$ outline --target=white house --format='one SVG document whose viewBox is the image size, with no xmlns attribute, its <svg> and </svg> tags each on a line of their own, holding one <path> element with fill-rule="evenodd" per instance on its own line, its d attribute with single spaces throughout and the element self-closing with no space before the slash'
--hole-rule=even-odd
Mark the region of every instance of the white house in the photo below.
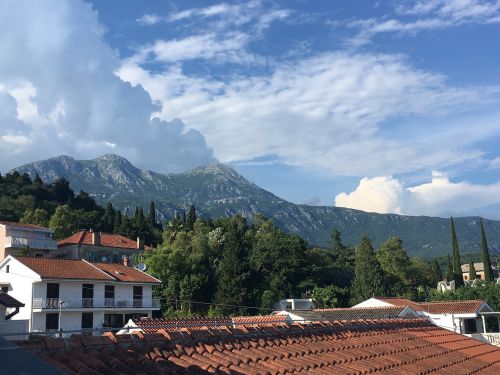
<svg viewBox="0 0 500 375">
<path fill-rule="evenodd" d="M 354 308 L 379 307 L 410 305 L 421 317 L 426 317 L 434 324 L 442 328 L 500 346 L 500 312 L 494 312 L 492 308 L 488 305 L 486 301 L 478 300 L 452 301 L 422 302 L 416 302 L 403 298 L 373 297 L 352 307 Z M 490 327 L 498 327 L 493 331 Z M 490 323 L 489 329 L 487 323 L 488 319 Z"/>
<path fill-rule="evenodd" d="M 302 310 L 313 309 L 314 307 L 313 300 L 309 298 L 310 299 L 304 299 L 293 298 L 289 299 L 284 299 L 277 302 L 274 305 L 275 310 L 287 310 L 294 309 L 292 310 L 298 309 Z"/>
<path fill-rule="evenodd" d="M 0 221 L 0 261 L 7 257 L 9 255 L 18 255 L 20 251 L 26 251 L 30 256 L 45 257 L 52 253 L 57 251 L 57 243 L 53 238 L 53 231 L 47 228 L 30 224 L 22 224 L 4 221 Z"/>
<path fill-rule="evenodd" d="M 0 285 L 13 297 L 26 305 L 11 319 L 27 319 L 29 323 L 29 331 L 51 331 L 60 329 L 64 331 L 94 329 L 106 327 L 121 328 L 129 319 L 152 316 L 152 311 L 160 308 L 159 302 L 152 297 L 152 287 L 161 281 L 135 268 L 120 264 L 94 263 L 79 259 L 75 260 L 8 256 L 0 264 Z"/>
</svg>

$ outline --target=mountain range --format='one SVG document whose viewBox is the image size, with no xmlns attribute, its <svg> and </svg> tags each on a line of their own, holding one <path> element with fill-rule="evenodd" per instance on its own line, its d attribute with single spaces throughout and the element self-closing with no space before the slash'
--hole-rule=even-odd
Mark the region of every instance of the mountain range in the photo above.
<svg viewBox="0 0 500 375">
<path fill-rule="evenodd" d="M 356 244 L 362 233 L 367 233 L 377 245 L 392 235 L 401 237 L 409 254 L 427 258 L 445 255 L 450 251 L 450 218 L 371 213 L 340 207 L 298 205 L 280 198 L 250 182 L 229 166 L 222 164 L 212 164 L 177 174 L 162 174 L 137 168 L 126 159 L 118 155 L 108 154 L 92 160 L 76 160 L 68 156 L 60 156 L 27 164 L 13 169 L 34 177 L 37 173 L 46 183 L 62 177 L 67 179 L 74 191 L 84 190 L 89 193 L 101 204 L 110 202 L 122 211 L 132 213 L 137 206 L 149 207 L 150 201 L 155 201 L 158 216 L 164 221 L 172 217 L 176 211 L 185 210 L 193 204 L 200 216 L 207 217 L 229 216 L 239 214 L 250 219 L 256 214 L 260 213 L 273 219 L 278 226 L 287 231 L 296 233 L 313 245 L 328 246 L 332 227 L 339 230 L 345 243 Z M 461 252 L 480 252 L 479 217 L 463 217 L 454 219 Z M 491 253 L 500 255 L 500 221 L 484 220 Z"/>
</svg>

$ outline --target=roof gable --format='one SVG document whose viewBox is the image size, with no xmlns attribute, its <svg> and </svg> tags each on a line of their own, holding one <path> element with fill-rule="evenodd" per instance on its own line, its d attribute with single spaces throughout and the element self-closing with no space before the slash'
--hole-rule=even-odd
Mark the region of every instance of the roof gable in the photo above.
<svg viewBox="0 0 500 375">
<path fill-rule="evenodd" d="M 53 230 L 40 226 L 32 224 L 24 224 L 15 222 L 5 221 L 0 221 L 0 225 L 1 225 L 12 228 L 27 229 L 41 231 L 53 233 Z"/>
<path fill-rule="evenodd" d="M 429 302 L 425 302 L 419 303 L 422 310 L 430 314 L 473 314 L 477 313 L 485 307 L 485 305 L 489 307 L 485 301 L 479 300 L 466 300 L 462 301 L 447 301 Z M 491 311 L 491 309 L 487 311 Z"/>
<path fill-rule="evenodd" d="M 100 245 L 97 246 L 119 248 L 124 249 L 137 250 L 137 242 L 121 235 L 105 233 L 98 233 L 99 237 Z M 82 230 L 62 240 L 58 241 L 58 247 L 62 247 L 72 245 L 76 245 L 80 244 L 91 245 L 93 244 L 93 232 L 85 230 Z"/>
</svg>

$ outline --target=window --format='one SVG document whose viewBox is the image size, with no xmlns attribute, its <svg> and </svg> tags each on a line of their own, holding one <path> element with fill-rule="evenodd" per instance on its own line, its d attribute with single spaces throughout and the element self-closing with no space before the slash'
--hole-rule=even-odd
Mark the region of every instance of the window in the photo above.
<svg viewBox="0 0 500 375">
<path fill-rule="evenodd" d="M 105 327 L 112 328 L 122 328 L 124 324 L 123 321 L 123 314 L 104 314 L 104 322 L 103 326 Z"/>
<path fill-rule="evenodd" d="M 86 308 L 90 308 L 93 307 L 94 286 L 93 284 L 83 284 L 82 287 L 82 307 Z"/>
<path fill-rule="evenodd" d="M 59 328 L 59 314 L 57 313 L 47 313 L 46 316 L 46 330 L 58 330 Z"/>
<path fill-rule="evenodd" d="M 464 324 L 465 332 L 466 334 L 475 333 L 477 332 L 476 320 L 474 319 L 464 319 Z"/>
<path fill-rule="evenodd" d="M 93 327 L 93 313 L 82 313 L 81 328 L 84 329 L 92 329 Z"/>
<path fill-rule="evenodd" d="M 6 273 L 9 273 L 10 271 L 10 265 L 7 265 L 6 268 Z"/>
<path fill-rule="evenodd" d="M 142 286 L 134 286 L 133 289 L 133 306 L 136 307 L 142 307 L 142 304 L 143 290 Z"/>
<path fill-rule="evenodd" d="M 57 283 L 47 283 L 47 293 L 46 297 L 49 299 L 50 298 L 58 299 L 59 297 L 59 284 Z"/>
<path fill-rule="evenodd" d="M 1 289 L 2 292 L 4 293 L 8 293 L 8 286 L 2 286 Z"/>
<path fill-rule="evenodd" d="M 105 285 L 105 296 L 106 300 L 107 298 L 114 299 L 115 288 L 114 285 Z"/>
</svg>

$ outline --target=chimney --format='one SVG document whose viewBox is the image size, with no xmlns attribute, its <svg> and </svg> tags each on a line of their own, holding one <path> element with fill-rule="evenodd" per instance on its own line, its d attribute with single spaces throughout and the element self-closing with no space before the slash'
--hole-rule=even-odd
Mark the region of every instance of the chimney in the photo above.
<svg viewBox="0 0 500 375">
<path fill-rule="evenodd" d="M 99 246 L 100 246 L 100 232 L 92 232 L 91 230 L 92 236 L 92 245 Z"/>
<path fill-rule="evenodd" d="M 143 249 L 144 247 L 144 240 L 140 239 L 140 237 L 137 237 L 137 243 L 136 248 L 139 249 Z"/>
<path fill-rule="evenodd" d="M 127 256 L 124 256 L 123 259 L 123 265 L 128 267 L 129 265 L 129 260 Z"/>
</svg>

